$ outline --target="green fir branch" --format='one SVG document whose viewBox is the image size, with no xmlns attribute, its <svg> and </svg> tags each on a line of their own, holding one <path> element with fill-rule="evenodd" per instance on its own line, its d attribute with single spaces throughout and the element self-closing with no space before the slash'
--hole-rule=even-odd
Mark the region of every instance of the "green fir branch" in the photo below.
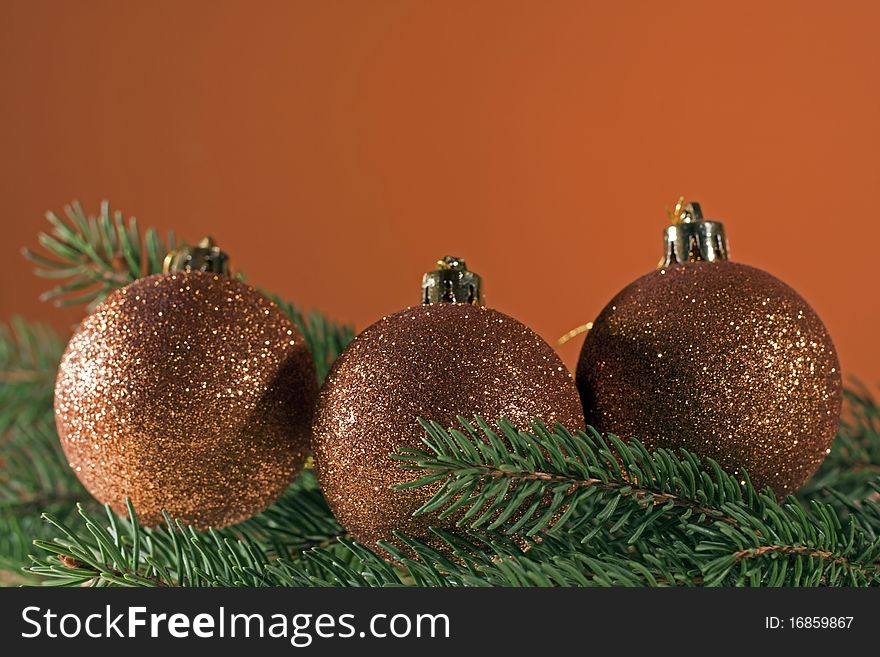
<svg viewBox="0 0 880 657">
<path fill-rule="evenodd" d="M 30 563 L 36 541 L 51 541 L 57 534 L 56 528 L 45 522 L 38 511 L 31 510 L 26 513 L 17 513 L 5 511 L 0 512 L 0 585 L 39 584 L 46 580 L 43 576 L 25 570 Z M 80 522 L 80 517 L 75 504 L 61 504 L 57 505 L 47 505 L 42 508 L 45 513 L 49 513 L 77 531 L 85 531 Z"/>
<path fill-rule="evenodd" d="M 744 485 L 709 459 L 705 464 L 684 450 L 680 456 L 663 449 L 650 454 L 639 442 L 624 443 L 612 435 L 604 438 L 594 431 L 572 434 L 560 426 L 551 431 L 537 422 L 530 432 L 519 431 L 503 420 L 497 432 L 480 419 L 475 426 L 462 418 L 462 431 L 424 422 L 426 450 L 406 450 L 398 456 L 405 468 L 423 473 L 420 478 L 399 488 L 441 484 L 438 492 L 416 513 L 439 513 L 439 517 L 456 518 L 457 527 L 514 535 L 580 538 L 583 553 L 596 548 L 595 538 L 603 537 L 596 558 L 625 557 L 631 564 L 652 565 L 645 559 L 672 545 L 685 574 L 698 571 L 703 585 L 860 585 L 880 583 L 880 541 L 874 524 L 853 513 L 843 520 L 832 505 L 813 499 L 807 506 L 792 496 L 779 503 L 770 491 L 756 491 L 746 476 Z M 878 503 L 868 500 L 861 504 L 876 515 Z M 609 550 L 615 536 L 624 540 Z"/>
<path fill-rule="evenodd" d="M 62 451 L 53 426 L 50 401 L 48 416 L 34 422 L 14 424 L 5 434 L 0 444 L 0 582 L 22 583 L 28 581 L 21 579 L 22 567 L 28 563 L 34 540 L 49 540 L 54 534 L 55 529 L 40 520 L 40 512 L 49 512 L 61 518 L 70 525 L 76 525 L 76 503 L 90 499 L 71 469 Z M 89 509 L 97 508 L 97 503 L 86 503 Z"/>
<path fill-rule="evenodd" d="M 87 494 L 72 471 L 61 448 L 50 418 L 39 423 L 17 426 L 8 432 L 5 439 L 0 445 L 0 512 L 38 513 L 44 509 L 62 504 L 71 504 L 85 498 Z"/>
<path fill-rule="evenodd" d="M 454 533 L 435 531 L 445 547 L 424 543 L 399 535 L 396 543 L 381 545 L 393 557 L 390 562 L 347 539 L 336 540 L 329 531 L 324 541 L 299 555 L 266 548 L 266 538 L 249 533 L 197 532 L 168 522 L 172 529 L 135 530 L 136 522 L 115 520 L 116 525 L 83 514 L 88 534 L 62 529 L 62 538 L 36 544 L 55 555 L 35 561 L 30 571 L 62 584 L 122 585 L 257 586 L 810 586 L 876 585 L 880 580 L 880 542 L 873 523 L 854 515 L 842 521 L 831 505 L 814 500 L 808 506 L 791 497 L 779 503 L 772 494 L 741 484 L 710 461 L 706 466 L 690 454 L 648 453 L 643 447 L 557 427 L 551 431 L 536 422 L 533 432 L 518 431 L 503 421 L 499 432 L 480 421 L 462 424 L 463 431 L 444 429 L 426 422 L 425 451 L 408 450 L 399 456 L 405 467 L 424 473 L 420 485 L 441 481 L 441 490 L 422 510 L 431 513 L 456 505 L 460 528 Z M 147 547 L 132 562 L 133 533 L 140 535 L 136 542 Z M 880 516 L 877 503 L 867 501 L 868 513 Z M 496 504 L 500 494 L 505 499 L 503 519 Z M 507 481 L 503 495 L 498 483 Z"/>
<path fill-rule="evenodd" d="M 111 211 L 108 201 L 102 201 L 98 215 L 87 215 L 76 200 L 64 207 L 65 221 L 50 211 L 45 215 L 51 226 L 51 230 L 38 236 L 43 253 L 24 248 L 23 255 L 37 266 L 35 272 L 40 277 L 61 281 L 41 296 L 60 306 L 86 304 L 92 307 L 102 300 L 112 291 L 142 277 L 161 272 L 165 255 L 178 246 L 173 232 L 169 232 L 166 240 L 162 240 L 152 227 L 141 233 L 135 217 L 126 218 L 120 210 Z"/>
<path fill-rule="evenodd" d="M 35 540 L 34 545 L 51 556 L 40 558 L 33 557 L 27 572 L 62 586 L 264 586 L 269 584 L 263 574 L 268 564 L 314 546 L 322 547 L 334 543 L 343 533 L 323 499 L 311 471 L 306 471 L 271 508 L 244 523 L 220 530 L 197 531 L 166 516 L 166 525 L 148 529 L 140 525 L 134 508 L 129 504 L 129 517 L 118 517 L 108 507 L 99 515 L 78 504 L 78 526 L 72 526 L 57 516 L 47 513 L 43 517 L 54 529 L 55 537 L 50 540 Z"/>
<path fill-rule="evenodd" d="M 700 585 L 702 580 L 687 573 L 683 567 L 668 563 L 658 566 L 648 566 L 635 562 L 631 558 L 587 549 L 569 539 L 533 541 L 525 539 L 515 541 L 499 535 L 474 532 L 452 534 L 435 529 L 436 544 L 430 545 L 398 534 L 397 539 L 404 547 L 383 542 L 382 546 L 394 559 L 390 562 L 352 541 L 343 540 L 332 549 L 323 548 L 310 550 L 297 560 L 283 559 L 270 565 L 263 575 L 272 586 L 357 587 L 414 586 L 447 587 L 525 586 L 534 587 L 565 586 L 661 586 Z"/>
<path fill-rule="evenodd" d="M 63 347 L 62 341 L 52 329 L 42 324 L 30 324 L 15 316 L 8 324 L 0 323 L 0 437 L 16 425 L 29 425 L 51 416 L 55 374 Z"/>
</svg>

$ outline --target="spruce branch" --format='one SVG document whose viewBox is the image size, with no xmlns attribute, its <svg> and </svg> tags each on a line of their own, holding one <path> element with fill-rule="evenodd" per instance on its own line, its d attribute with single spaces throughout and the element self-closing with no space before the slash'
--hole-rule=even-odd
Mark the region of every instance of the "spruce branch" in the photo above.
<svg viewBox="0 0 880 657">
<path fill-rule="evenodd" d="M 49 416 L 27 423 L 17 423 L 8 428 L 0 444 L 0 579 L 10 580 L 12 573 L 21 573 L 22 566 L 28 563 L 28 556 L 33 548 L 33 541 L 52 537 L 55 530 L 40 521 L 40 512 L 47 511 L 57 515 L 70 524 L 76 524 L 75 509 L 76 502 L 90 499 L 70 468 L 57 440 L 52 422 L 50 397 Z M 21 577 L 15 577 L 11 581 L 22 583 Z"/>
<path fill-rule="evenodd" d="M 50 327 L 36 323 L 30 324 L 15 316 L 8 324 L 0 323 L 0 437 L 13 426 L 33 424 L 51 415 L 53 391 L 56 370 L 63 347 L 62 341 Z"/>
<path fill-rule="evenodd" d="M 550 586 L 665 585 L 663 570 L 633 565 L 630 561 L 612 556 L 598 558 L 571 548 L 532 543 L 525 547 L 502 537 L 478 534 L 458 535 L 436 532 L 449 548 L 448 554 L 415 540 L 399 537 L 407 546 L 406 553 L 393 545 L 383 545 L 397 560 L 389 563 L 363 546 L 342 537 L 330 546 L 315 547 L 300 555 L 269 559 L 240 540 L 222 542 L 197 532 L 184 533 L 178 526 L 175 536 L 183 536 L 171 545 L 164 531 L 160 536 L 163 542 L 150 544 L 148 550 L 162 553 L 165 565 L 160 566 L 152 556 L 140 559 L 145 565 L 134 567 L 124 533 L 115 550 L 112 546 L 101 553 L 96 545 L 84 550 L 84 541 L 64 528 L 65 538 L 36 544 L 55 556 L 34 561 L 31 571 L 48 578 L 50 584 L 72 586 L 387 586 Z M 84 514 L 91 536 L 102 535 L 106 543 L 113 534 L 101 532 L 98 516 Z M 682 574 L 676 584 L 696 584 Z M 157 530 L 138 529 L 142 539 Z M 126 524 L 116 522 L 118 531 Z"/>
<path fill-rule="evenodd" d="M 266 586 L 267 582 L 263 574 L 269 564 L 310 547 L 328 545 L 344 533 L 324 501 L 311 472 L 307 470 L 271 508 L 248 521 L 222 530 L 197 531 L 167 516 L 163 527 L 142 528 L 130 503 L 128 518 L 117 517 L 107 506 L 103 515 L 97 514 L 81 505 L 77 506 L 78 526 L 72 526 L 53 514 L 43 514 L 44 520 L 54 528 L 55 536 L 50 540 L 36 540 L 33 545 L 51 555 L 43 558 L 32 557 L 27 572 L 47 579 L 56 585 L 93 586 Z"/>
<path fill-rule="evenodd" d="M 53 393 L 55 374 L 64 343 L 53 330 L 44 325 L 26 322 L 20 318 L 14 318 L 7 324 L 0 324 L 0 582 L 14 584 L 33 583 L 35 579 L 21 570 L 33 548 L 33 540 L 51 538 L 53 529 L 40 520 L 39 513 L 47 510 L 70 522 L 74 522 L 75 502 L 89 498 L 67 463 L 54 430 Z"/>
<path fill-rule="evenodd" d="M 67 504 L 84 499 L 87 494 L 69 466 L 50 421 L 46 420 L 33 425 L 20 425 L 9 431 L 0 447 L 0 512 L 12 511 L 19 513 L 29 510 L 38 512 L 44 508 L 61 504 Z"/>
<path fill-rule="evenodd" d="M 637 563 L 628 558 L 590 550 L 565 539 L 537 542 L 526 539 L 517 541 L 491 533 L 469 532 L 453 534 L 434 529 L 442 549 L 398 534 L 397 539 L 406 546 L 405 550 L 396 545 L 383 544 L 383 548 L 395 558 L 393 562 L 386 561 L 357 543 L 342 540 L 334 550 L 312 549 L 297 560 L 278 560 L 267 569 L 266 575 L 274 586 L 341 586 L 346 587 L 385 586 L 479 587 L 494 586 L 646 586 L 697 585 L 702 582 L 671 562 L 661 567 Z"/>
<path fill-rule="evenodd" d="M 736 519 L 723 512 L 724 504 L 743 500 L 743 490 L 735 479 L 726 474 L 711 460 L 709 469 L 702 469 L 698 458 L 685 451 L 681 459 L 665 449 L 651 455 L 637 440 L 627 444 L 612 434 L 604 437 L 590 427 L 590 434 L 573 434 L 560 425 L 552 431 L 539 421 L 533 422 L 531 432 L 520 431 L 504 419 L 498 421 L 499 433 L 478 417 L 473 424 L 464 417 L 457 418 L 464 430 L 445 429 L 437 423 L 419 420 L 425 432 L 424 442 L 430 451 L 405 448 L 397 457 L 404 469 L 425 472 L 423 477 L 397 486 L 398 490 L 420 487 L 442 481 L 444 485 L 415 513 L 422 514 L 440 510 L 440 519 L 464 511 L 457 525 L 531 535 L 561 529 L 569 517 L 580 517 L 577 506 L 588 501 L 597 493 L 610 494 L 608 504 L 598 517 L 612 516 L 621 498 L 628 498 L 643 509 L 662 503 L 705 518 L 735 525 Z M 751 487 L 744 488 L 747 493 L 758 495 Z M 503 504 L 504 513 L 495 513 Z"/>
<path fill-rule="evenodd" d="M 439 512 L 439 517 L 456 517 L 458 527 L 530 536 L 582 536 L 580 542 L 587 550 L 599 535 L 604 535 L 600 558 L 608 555 L 608 538 L 622 537 L 632 549 L 620 553 L 621 542 L 610 553 L 644 565 L 646 556 L 674 544 L 679 562 L 699 571 L 705 585 L 861 584 L 880 583 L 880 540 L 873 523 L 854 513 L 842 520 L 832 505 L 815 500 L 805 505 L 792 496 L 779 503 L 770 491 L 756 491 L 746 476 L 744 485 L 710 460 L 705 465 L 685 450 L 679 456 L 663 449 L 650 454 L 637 440 L 627 445 L 612 435 L 604 438 L 594 431 L 572 434 L 560 426 L 551 431 L 537 421 L 530 432 L 519 431 L 503 420 L 497 432 L 479 418 L 475 425 L 460 417 L 463 432 L 424 422 L 426 451 L 408 449 L 397 456 L 404 467 L 424 474 L 401 489 L 441 483 L 439 490 L 417 513 Z M 878 513 L 877 502 L 864 501 L 869 516 Z"/>
<path fill-rule="evenodd" d="M 0 443 L 0 578 L 8 580 L 28 562 L 28 556 L 33 550 L 33 541 L 52 538 L 55 530 L 40 520 L 40 512 L 47 511 L 57 515 L 69 524 L 75 524 L 75 503 L 90 499 L 68 464 L 57 438 L 52 418 L 51 391 L 50 386 L 48 404 L 43 414 L 27 422 L 16 422 L 8 427 Z M 19 583 L 28 582 L 17 575 L 12 581 Z"/>
<path fill-rule="evenodd" d="M 166 528 L 146 530 L 108 514 L 109 529 L 85 513 L 86 532 L 69 530 L 56 523 L 64 536 L 36 545 L 56 556 L 35 560 L 30 571 L 62 584 L 229 586 L 814 586 L 868 585 L 880 583 L 880 541 L 872 524 L 854 515 L 843 521 L 830 505 L 815 500 L 806 506 L 791 496 L 780 503 L 768 492 L 758 492 L 710 463 L 707 468 L 690 454 L 653 453 L 593 434 L 571 433 L 558 426 L 551 431 L 536 422 L 532 432 L 518 431 L 502 421 L 500 433 L 479 422 L 463 424 L 464 431 L 448 430 L 426 423 L 425 450 L 419 456 L 412 449 L 400 455 L 403 464 L 424 471 L 423 481 L 477 479 L 475 488 L 444 486 L 449 504 L 463 498 L 456 490 L 467 490 L 467 503 L 458 506 L 459 512 L 477 508 L 482 516 L 499 494 L 485 479 L 509 478 L 507 519 L 490 530 L 499 517 L 470 522 L 478 529 L 462 527 L 455 533 L 434 530 L 446 548 L 397 535 L 397 543 L 381 545 L 394 559 L 389 562 L 349 539 L 330 537 L 300 555 L 273 550 L 259 533 L 196 532 L 169 521 Z M 541 503 L 533 510 L 533 500 L 518 497 L 517 487 L 533 487 L 536 482 L 545 488 L 532 493 Z M 553 490 L 564 485 L 567 492 L 576 480 L 586 483 L 560 499 Z M 880 516 L 877 503 L 867 502 L 869 513 Z"/>
<path fill-rule="evenodd" d="M 161 272 L 165 255 L 178 246 L 173 232 L 169 232 L 166 240 L 162 240 L 155 229 L 149 228 L 142 234 L 135 217 L 126 218 L 120 210 L 111 211 L 108 201 L 102 201 L 98 215 L 87 215 L 77 200 L 64 207 L 66 222 L 50 211 L 46 215 L 52 230 L 37 237 L 44 253 L 25 248 L 23 255 L 37 266 L 35 272 L 40 277 L 61 281 L 40 297 L 61 306 L 84 304 L 94 307 L 111 291 L 144 276 Z"/>
</svg>

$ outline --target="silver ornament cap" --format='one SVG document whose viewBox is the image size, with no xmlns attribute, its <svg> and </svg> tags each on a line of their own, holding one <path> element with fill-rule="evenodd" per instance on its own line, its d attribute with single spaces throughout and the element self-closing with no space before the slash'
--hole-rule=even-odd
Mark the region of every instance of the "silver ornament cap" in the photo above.
<svg viewBox="0 0 880 657">
<path fill-rule="evenodd" d="M 479 306 L 483 305 L 481 277 L 468 269 L 464 259 L 454 256 L 445 256 L 437 262 L 437 269 L 424 274 L 422 281 L 422 304 L 450 303 L 461 303 Z"/>
<path fill-rule="evenodd" d="M 722 222 L 704 220 L 699 203 L 693 202 L 685 204 L 681 198 L 670 215 L 672 222 L 664 231 L 665 252 L 659 266 L 664 267 L 679 263 L 703 261 L 708 262 L 729 260 L 729 249 Z"/>
<path fill-rule="evenodd" d="M 218 247 L 210 236 L 206 236 L 194 246 L 184 246 L 168 253 L 163 264 L 163 273 L 198 271 L 231 276 L 231 272 L 228 255 Z"/>
</svg>

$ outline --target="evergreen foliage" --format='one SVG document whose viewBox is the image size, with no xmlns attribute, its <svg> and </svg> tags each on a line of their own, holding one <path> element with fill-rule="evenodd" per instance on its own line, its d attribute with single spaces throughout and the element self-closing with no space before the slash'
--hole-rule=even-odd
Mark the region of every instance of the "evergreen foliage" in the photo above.
<svg viewBox="0 0 880 657">
<path fill-rule="evenodd" d="M 51 411 L 56 368 L 60 359 L 63 345 L 57 334 L 48 327 L 40 324 L 29 324 L 19 317 L 15 317 L 7 324 L 0 323 L 0 436 L 16 425 L 29 425 L 44 419 L 47 412 Z"/>
<path fill-rule="evenodd" d="M 24 248 L 23 255 L 37 266 L 35 273 L 40 277 L 61 281 L 43 295 L 43 300 L 51 300 L 60 306 L 86 304 L 91 308 L 105 298 L 108 293 L 141 277 L 161 272 L 165 256 L 178 245 L 172 231 L 164 242 L 153 227 L 141 234 L 135 217 L 126 218 L 121 211 L 111 211 L 108 201 L 102 201 L 98 215 L 86 215 L 79 203 L 75 201 L 64 208 L 68 223 L 51 211 L 46 214 L 52 230 L 37 237 L 46 254 Z"/>
<path fill-rule="evenodd" d="M 430 544 L 404 536 L 382 547 L 395 558 L 389 562 L 348 538 L 329 509 L 308 467 L 276 503 L 250 520 L 224 530 L 199 532 L 168 517 L 162 527 L 142 528 L 133 509 L 123 518 L 93 501 L 68 467 L 54 430 L 51 389 L 64 341 L 50 329 L 16 319 L 0 329 L 0 583 L 38 583 L 72 586 L 859 586 L 880 584 L 880 407 L 866 388 L 853 384 L 847 391 L 845 416 L 831 455 L 811 482 L 796 495 L 780 500 L 688 452 L 648 451 L 639 443 L 535 422 L 524 432 L 503 421 L 461 418 L 454 429 L 423 421 L 424 448 L 396 454 L 402 469 L 419 476 L 404 487 L 432 485 L 437 491 L 418 513 L 436 513 L 455 521 L 455 530 L 438 531 Z M 177 244 L 172 234 L 163 242 L 152 229 L 141 234 L 135 222 L 103 204 L 97 217 L 88 217 L 76 203 L 66 208 L 68 223 L 49 214 L 53 232 L 39 236 L 47 254 L 25 253 L 39 266 L 38 273 L 58 281 L 47 297 L 59 302 L 95 305 L 112 290 L 146 274 L 159 272 L 167 250 Z M 301 328 L 315 357 L 320 381 L 354 332 L 273 297 Z"/>
</svg>

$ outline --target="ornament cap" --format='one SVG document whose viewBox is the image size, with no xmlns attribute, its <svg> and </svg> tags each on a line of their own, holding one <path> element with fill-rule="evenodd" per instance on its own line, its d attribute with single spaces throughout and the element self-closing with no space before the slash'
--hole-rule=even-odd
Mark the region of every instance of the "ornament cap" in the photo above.
<svg viewBox="0 0 880 657">
<path fill-rule="evenodd" d="M 693 202 L 684 204 L 684 199 L 680 198 L 673 211 L 669 213 L 672 223 L 664 231 L 665 252 L 659 266 L 663 267 L 678 263 L 702 261 L 709 262 L 727 260 L 729 249 L 722 222 L 704 220 L 699 203 Z"/>
<path fill-rule="evenodd" d="M 218 247 L 210 236 L 206 236 L 195 245 L 191 247 L 185 245 L 168 253 L 163 264 L 164 273 L 190 271 L 199 271 L 226 275 L 230 275 L 229 256 Z"/>
<path fill-rule="evenodd" d="M 462 303 L 482 306 L 483 302 L 481 286 L 481 277 L 468 269 L 464 259 L 453 256 L 446 256 L 437 262 L 437 270 L 425 273 L 422 280 L 422 304 L 451 303 Z"/>
</svg>

